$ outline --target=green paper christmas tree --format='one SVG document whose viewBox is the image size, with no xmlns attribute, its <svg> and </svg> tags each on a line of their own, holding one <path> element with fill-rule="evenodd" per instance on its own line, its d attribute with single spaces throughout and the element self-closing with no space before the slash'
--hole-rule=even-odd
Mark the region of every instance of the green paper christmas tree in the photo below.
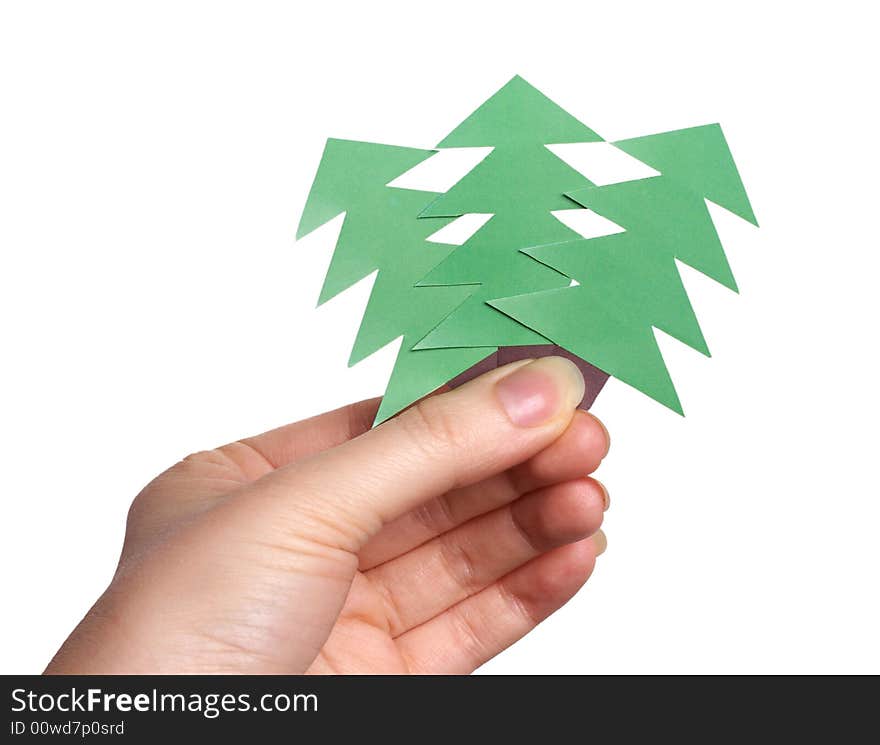
<svg viewBox="0 0 880 745">
<path fill-rule="evenodd" d="M 431 151 L 352 141 L 329 139 L 296 234 L 299 239 L 342 213 L 346 214 L 319 299 L 319 306 L 377 270 L 377 275 L 348 364 L 354 364 L 403 335 L 394 371 L 376 420 L 383 420 L 475 364 L 493 350 L 457 348 L 415 353 L 411 347 L 474 291 L 474 287 L 460 286 L 416 288 L 417 281 L 455 247 L 425 240 L 451 220 L 443 218 L 420 220 L 414 218 L 438 194 L 385 186 L 388 182 L 435 154 Z"/>
<path fill-rule="evenodd" d="M 708 356 L 708 348 L 679 276 L 676 258 L 735 291 L 737 287 L 704 200 L 708 199 L 757 225 L 755 218 L 719 125 L 711 125 L 620 141 L 612 144 L 660 172 L 659 176 L 599 187 L 547 150 L 547 144 L 603 141 L 600 137 L 522 79 L 516 76 L 448 135 L 437 147 L 493 147 L 492 152 L 445 194 L 390 187 L 386 184 L 434 155 L 435 151 L 329 139 L 299 225 L 298 238 L 346 212 L 319 302 L 323 303 L 372 273 L 378 272 L 349 361 L 352 365 L 399 337 L 403 339 L 377 419 L 377 424 L 452 379 L 517 356 L 563 353 L 576 361 L 588 378 L 587 407 L 610 373 L 676 411 L 682 408 L 653 334 L 656 327 Z M 626 232 L 585 240 L 550 214 L 555 210 L 588 208 L 619 225 Z M 493 216 L 460 247 L 426 240 L 454 219 L 470 212 Z"/>
<path fill-rule="evenodd" d="M 489 304 L 678 412 L 683 411 L 652 331 L 654 326 L 708 356 L 709 352 L 675 265 L 676 258 L 734 291 L 738 289 L 704 199 L 708 198 L 757 225 L 720 127 L 711 125 L 614 143 L 620 148 L 640 155 L 644 161 L 661 172 L 659 176 L 570 192 L 567 196 L 627 229 L 624 233 L 588 240 L 528 248 L 524 252 L 578 281 L 578 287 L 493 300 Z M 584 325 L 582 319 L 602 319 Z"/>
<path fill-rule="evenodd" d="M 602 141 L 600 137 L 523 80 L 516 76 L 444 139 L 437 147 L 494 147 L 491 153 L 460 181 L 423 211 L 420 217 L 459 216 L 468 213 L 493 214 L 486 224 L 427 274 L 420 286 L 476 285 L 476 291 L 418 343 L 416 349 L 550 344 L 546 337 L 510 319 L 486 303 L 492 298 L 569 286 L 570 278 L 528 257 L 519 250 L 537 244 L 574 239 L 579 236 L 552 215 L 551 211 L 579 208 L 564 192 L 593 185 L 546 148 L 546 144 Z"/>
</svg>

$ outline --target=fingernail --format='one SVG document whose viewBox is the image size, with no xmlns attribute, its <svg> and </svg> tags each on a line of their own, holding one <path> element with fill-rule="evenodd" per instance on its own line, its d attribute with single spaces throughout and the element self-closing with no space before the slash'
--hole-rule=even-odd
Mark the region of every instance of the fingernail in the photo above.
<svg viewBox="0 0 880 745">
<path fill-rule="evenodd" d="M 610 508 L 611 501 L 610 500 L 610 496 L 607 489 L 602 482 L 596 481 L 596 482 L 602 491 L 604 504 L 603 510 L 606 511 Z"/>
<path fill-rule="evenodd" d="M 516 426 L 531 427 L 545 423 L 567 408 L 573 410 L 582 399 L 584 392 L 584 381 L 581 373 L 571 361 L 560 357 L 545 357 L 519 367 L 496 384 L 497 396 L 510 419 Z"/>
<path fill-rule="evenodd" d="M 603 531 L 600 529 L 591 537 L 595 547 L 595 555 L 598 556 L 604 553 L 607 548 L 607 539 Z"/>
</svg>

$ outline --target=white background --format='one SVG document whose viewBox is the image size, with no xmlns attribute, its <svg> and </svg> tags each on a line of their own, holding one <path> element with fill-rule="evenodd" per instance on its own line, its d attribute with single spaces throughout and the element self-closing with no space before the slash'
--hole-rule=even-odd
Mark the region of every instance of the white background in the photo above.
<svg viewBox="0 0 880 745">
<path fill-rule="evenodd" d="M 714 356 L 709 360 L 666 338 L 660 341 L 688 415 L 683 419 L 613 380 L 594 406 L 613 434 L 613 450 L 600 473 L 614 501 L 605 523 L 610 545 L 587 588 L 539 630 L 483 668 L 494 673 L 759 672 L 880 672 L 877 325 L 878 305 L 876 42 L 863 3 L 499 3 L 41 2 L 30 0 L 0 5 L 0 326 L 2 330 L 0 560 L 2 576 L 0 672 L 38 672 L 113 574 L 129 501 L 147 480 L 186 454 L 381 392 L 396 351 L 390 346 L 351 370 L 345 366 L 370 281 L 316 311 L 314 305 L 339 223 L 293 244 L 296 223 L 327 135 L 429 147 L 517 72 L 610 140 L 715 121 L 722 122 L 762 227 L 758 230 L 719 209 L 713 212 L 741 288 L 739 297 L 689 270 L 684 277 Z"/>
</svg>

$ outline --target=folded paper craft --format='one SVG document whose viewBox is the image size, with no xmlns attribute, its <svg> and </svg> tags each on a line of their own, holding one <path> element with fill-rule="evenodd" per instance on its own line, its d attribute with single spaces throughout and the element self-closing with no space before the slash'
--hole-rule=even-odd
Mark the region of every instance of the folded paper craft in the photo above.
<svg viewBox="0 0 880 745">
<path fill-rule="evenodd" d="M 708 356 L 709 351 L 676 267 L 677 259 L 735 291 L 737 287 L 706 204 L 707 199 L 758 225 L 719 124 L 713 124 L 610 143 L 659 172 L 657 176 L 598 187 L 545 146 L 604 140 L 517 75 L 440 142 L 437 147 L 492 147 L 490 154 L 444 194 L 387 186 L 396 178 L 434 155 L 436 151 L 336 139 L 328 140 L 297 231 L 298 239 L 345 212 L 345 216 L 318 303 L 323 303 L 374 272 L 378 273 L 351 353 L 350 366 L 402 336 L 399 353 L 375 421 L 379 423 L 445 384 L 454 386 L 504 363 L 558 353 L 578 363 L 588 386 L 581 408 L 589 408 L 610 374 L 681 414 L 682 408 L 654 336 L 655 327 Z M 625 231 L 587 240 L 561 222 L 551 212 L 589 209 L 619 225 Z M 469 212 L 493 215 L 461 246 L 426 240 L 448 223 Z"/>
</svg>

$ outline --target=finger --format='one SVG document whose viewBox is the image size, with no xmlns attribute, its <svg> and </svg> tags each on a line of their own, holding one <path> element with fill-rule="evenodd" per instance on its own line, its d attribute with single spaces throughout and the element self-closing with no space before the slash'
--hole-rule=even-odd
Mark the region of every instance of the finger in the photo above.
<svg viewBox="0 0 880 745">
<path fill-rule="evenodd" d="M 578 541 L 595 533 L 601 524 L 604 505 L 603 490 L 593 479 L 586 478 L 539 489 L 509 505 L 482 516 L 366 573 L 367 577 L 386 601 L 392 636 L 397 636 L 437 615 L 467 597 L 475 594 L 505 575 L 539 555 L 559 546 Z"/>
<path fill-rule="evenodd" d="M 607 431 L 597 418 L 583 411 L 578 410 L 564 433 L 546 448 L 524 463 L 476 484 L 441 495 L 424 503 L 385 526 L 360 552 L 359 563 L 362 572 L 405 553 L 435 537 L 478 516 L 511 502 L 525 494 L 545 486 L 572 480 L 594 472 L 608 451 L 609 443 Z"/>
<path fill-rule="evenodd" d="M 579 469 L 577 475 L 588 475 L 597 469 L 610 450 L 610 437 L 606 428 L 598 418 L 588 412 L 577 410 L 574 418 L 564 436 L 547 448 L 536 455 L 527 465 L 526 479 L 536 484 L 552 483 L 559 473 L 569 473 L 573 467 Z"/>
<path fill-rule="evenodd" d="M 350 440 L 369 430 L 374 420 L 380 401 L 379 397 L 347 405 L 341 408 L 259 434 L 222 447 L 220 451 L 243 464 L 254 465 L 259 477 L 268 470 L 279 468 L 301 459 L 327 450 Z"/>
<path fill-rule="evenodd" d="M 396 640 L 401 653 L 408 662 L 410 672 L 421 674 L 468 674 L 527 634 L 540 622 L 564 605 L 588 579 L 593 569 L 597 551 L 593 538 L 556 549 L 533 560 L 477 594 L 468 598 L 440 615 L 402 635 Z"/>
<path fill-rule="evenodd" d="M 241 445 L 256 453 L 262 461 L 273 469 L 282 467 L 301 459 L 335 447 L 368 431 L 374 422 L 382 398 L 372 398 L 344 406 L 338 409 L 287 425 L 224 446 L 219 450 L 228 452 L 240 450 Z M 428 397 L 444 392 L 449 388 L 443 386 Z"/>
<path fill-rule="evenodd" d="M 233 491 L 271 472 L 276 468 L 340 444 L 369 429 L 378 408 L 379 398 L 353 404 L 214 449 L 198 452 L 182 460 L 150 482 L 137 497 L 129 513 L 127 543 L 129 547 L 161 532 L 168 524 L 183 520 L 209 508 Z"/>
<path fill-rule="evenodd" d="M 228 493 L 232 488 L 259 478 L 275 469 L 336 446 L 369 430 L 381 399 L 376 398 L 359 402 L 304 420 L 290 424 L 210 450 L 201 451 L 189 456 L 158 477 L 167 492 L 178 490 L 189 499 L 213 498 Z"/>
<path fill-rule="evenodd" d="M 301 535 L 355 552 L 385 524 L 430 498 L 480 481 L 527 460 L 550 444 L 566 429 L 583 394 L 584 384 L 578 368 L 563 358 L 549 357 L 534 361 L 517 362 L 484 375 L 455 390 L 423 400 L 394 419 L 338 447 L 270 473 L 243 496 L 252 519 L 261 521 L 265 528 L 289 533 L 289 525 L 296 524 Z"/>
</svg>

